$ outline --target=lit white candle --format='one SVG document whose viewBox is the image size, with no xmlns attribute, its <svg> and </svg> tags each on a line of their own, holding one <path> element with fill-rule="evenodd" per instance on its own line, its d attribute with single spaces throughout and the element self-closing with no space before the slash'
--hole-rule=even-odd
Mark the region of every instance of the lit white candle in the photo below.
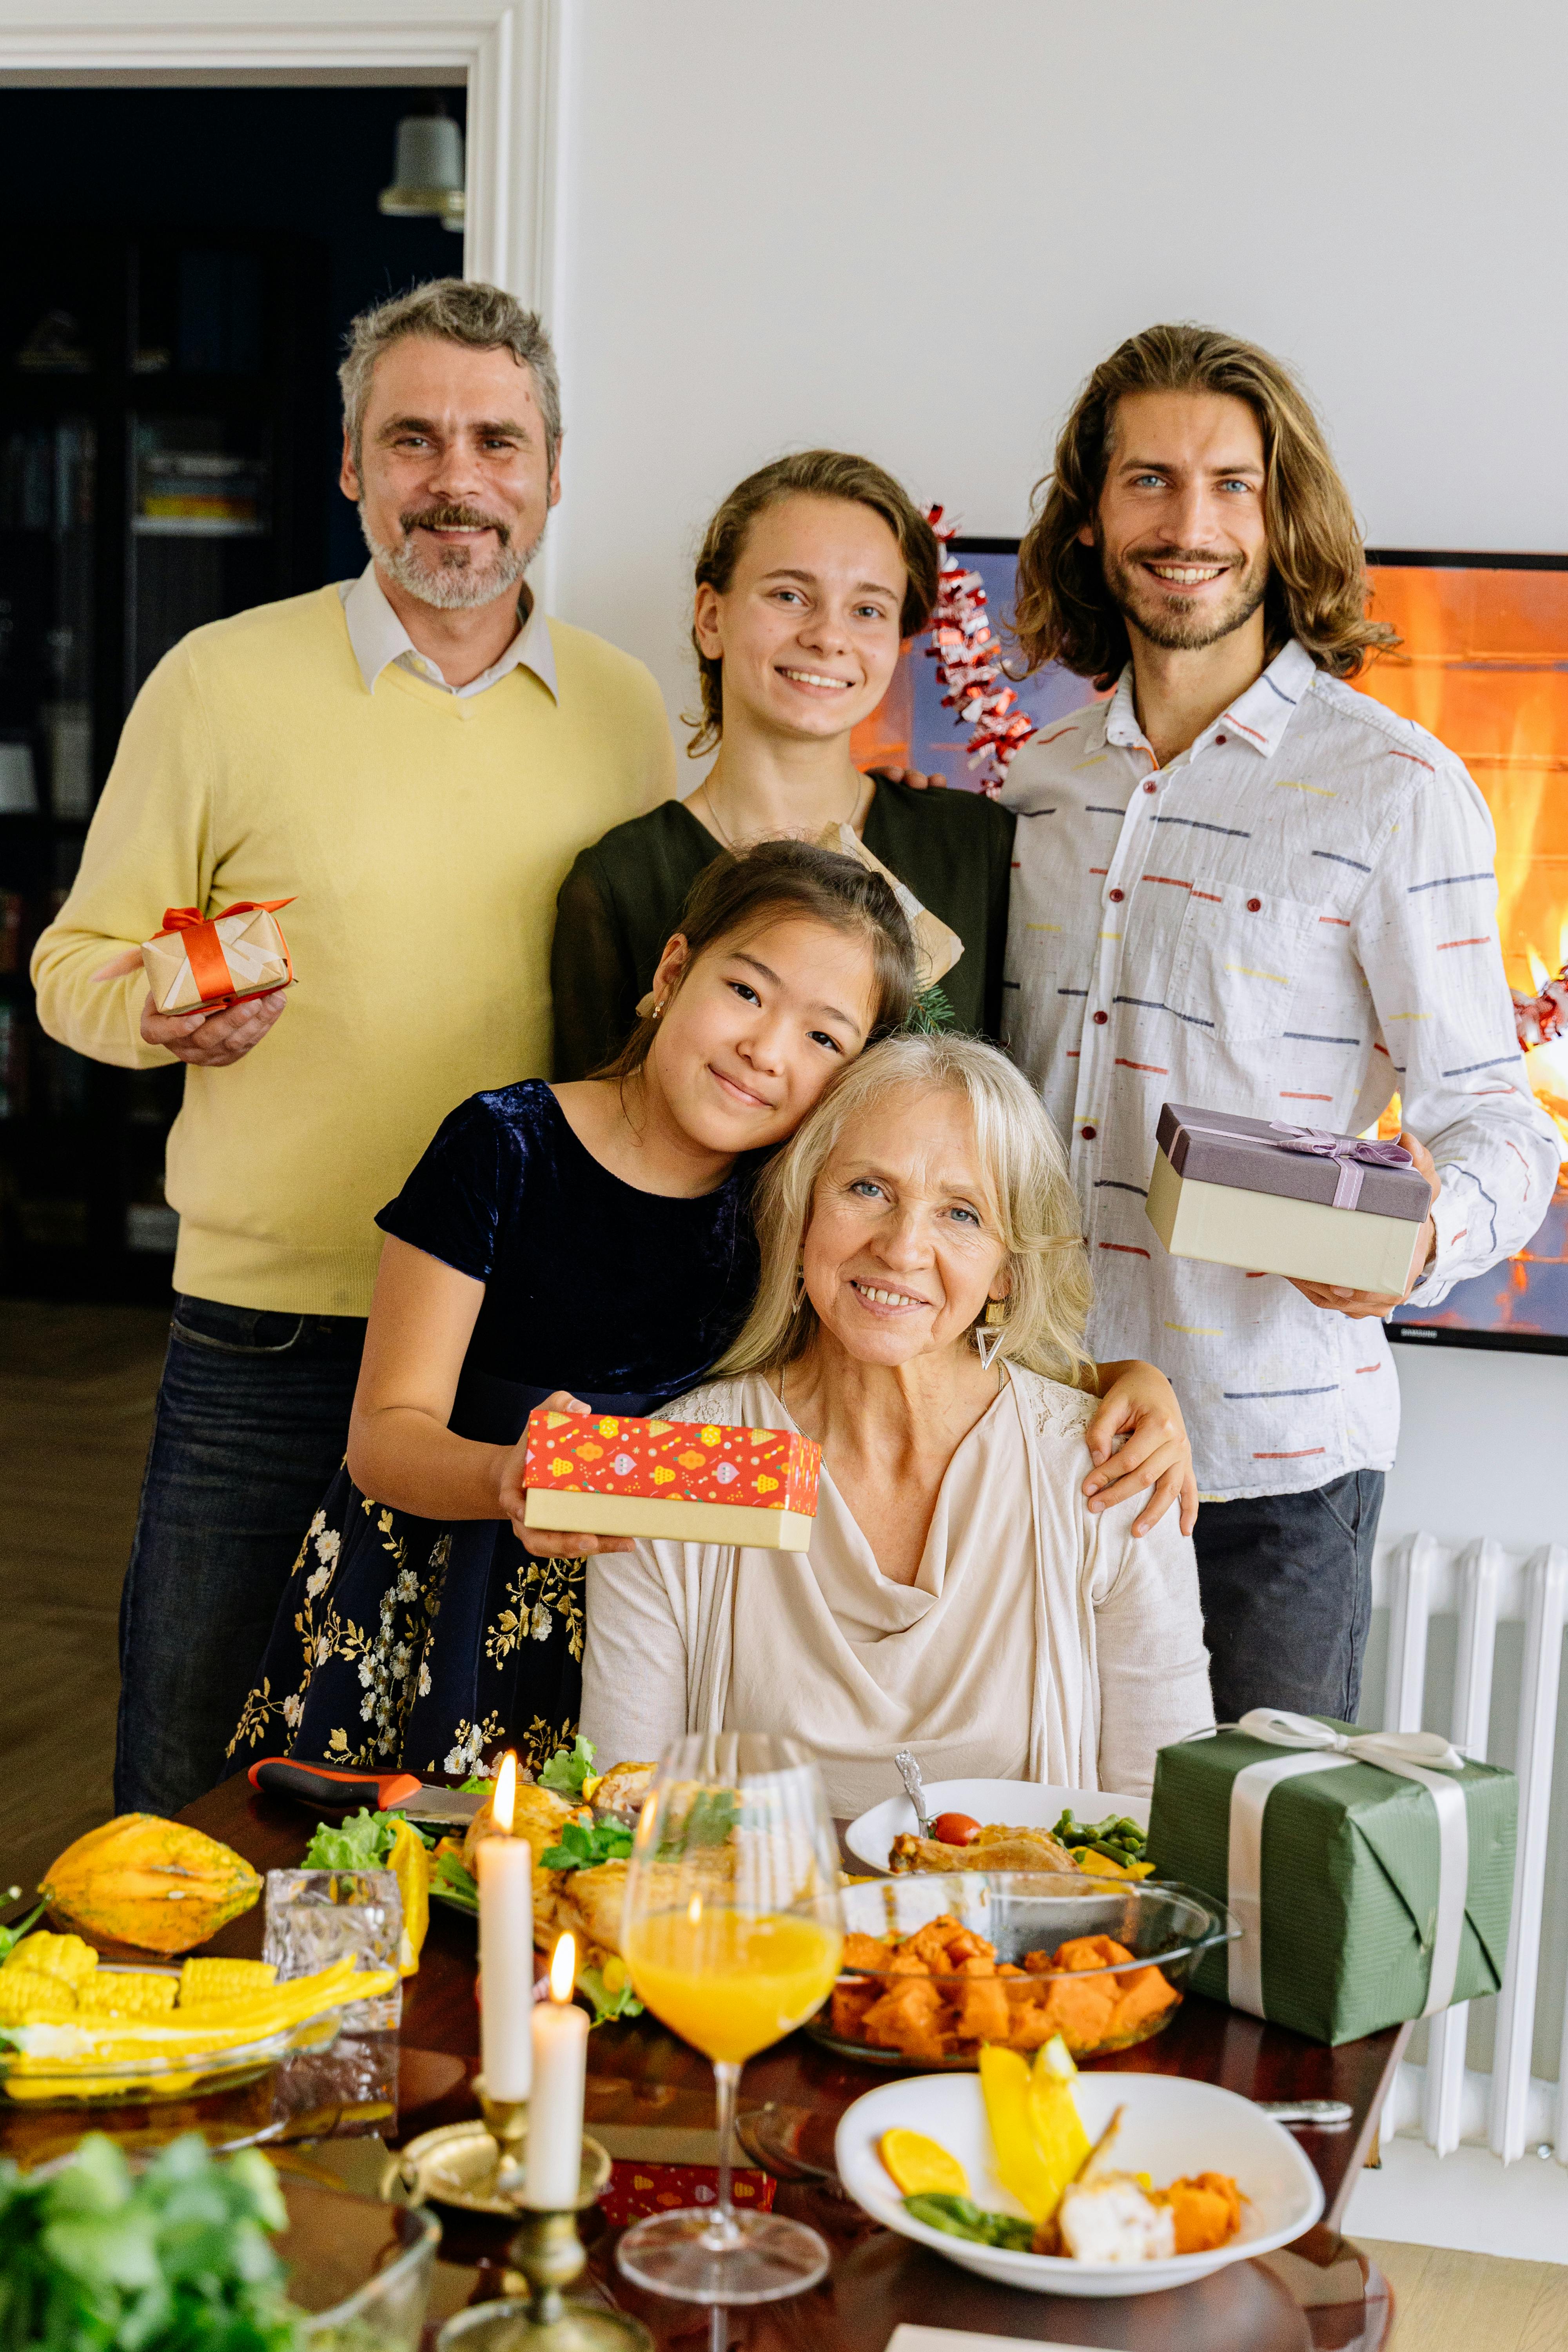
<svg viewBox="0 0 1568 2352">
<path fill-rule="evenodd" d="M 483 1839 L 477 1847 L 476 1863 L 479 1899 L 480 2042 L 483 2084 L 489 2097 L 499 2102 L 529 2097 L 532 2061 L 531 2021 L 533 1971 L 531 1886 L 532 1855 L 529 1841 L 510 1837 L 515 1799 L 516 1758 L 510 1752 L 503 1759 L 491 1803 L 499 1834 Z"/>
<path fill-rule="evenodd" d="M 549 2000 L 536 2005 L 532 2017 L 533 2086 L 530 2103 L 524 2204 L 538 2210 L 561 2211 L 575 2206 L 580 2186 L 584 2090 L 589 2019 L 572 2000 L 575 1967 L 575 1941 L 569 1933 L 558 1940 L 551 1964 Z"/>
</svg>

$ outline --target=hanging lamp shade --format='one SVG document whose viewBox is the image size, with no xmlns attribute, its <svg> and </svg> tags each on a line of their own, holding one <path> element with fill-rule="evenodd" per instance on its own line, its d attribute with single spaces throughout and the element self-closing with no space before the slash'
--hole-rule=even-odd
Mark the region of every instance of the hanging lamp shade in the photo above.
<svg viewBox="0 0 1568 2352">
<path fill-rule="evenodd" d="M 405 117 L 397 125 L 394 185 L 383 190 L 378 200 L 380 212 L 392 216 L 437 216 L 454 231 L 462 228 L 465 208 L 465 166 L 463 132 L 457 122 L 443 114 Z"/>
</svg>

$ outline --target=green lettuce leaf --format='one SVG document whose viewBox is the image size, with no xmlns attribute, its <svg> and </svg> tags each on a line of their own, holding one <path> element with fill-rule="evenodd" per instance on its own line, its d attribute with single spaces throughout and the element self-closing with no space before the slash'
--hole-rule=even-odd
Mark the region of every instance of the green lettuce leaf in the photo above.
<svg viewBox="0 0 1568 2352">
<path fill-rule="evenodd" d="M 571 1750 L 558 1749 L 539 1772 L 539 1784 L 564 1796 L 580 1797 L 584 1781 L 593 1775 L 595 1747 L 579 1733 Z"/>
<path fill-rule="evenodd" d="M 618 1990 L 612 1993 L 605 1989 L 602 1973 L 597 1968 L 583 1967 L 578 1969 L 576 1979 L 577 1987 L 586 1992 L 595 2006 L 594 2024 L 598 2024 L 625 2017 L 635 2017 L 643 2013 L 644 2005 L 632 1990 L 629 1980 L 624 1982 Z"/>
<path fill-rule="evenodd" d="M 340 1870 L 380 1868 L 387 1860 L 402 1817 L 379 1812 L 373 1814 L 363 1808 L 334 1828 L 323 1822 L 317 1827 L 304 1855 L 304 1867 Z"/>
<path fill-rule="evenodd" d="M 543 1852 L 540 1859 L 546 1869 L 563 1871 L 590 1867 L 604 1862 L 629 1857 L 632 1850 L 632 1833 L 618 1822 L 606 1822 L 591 1824 L 570 1821 L 563 1828 L 560 1842 Z"/>
</svg>

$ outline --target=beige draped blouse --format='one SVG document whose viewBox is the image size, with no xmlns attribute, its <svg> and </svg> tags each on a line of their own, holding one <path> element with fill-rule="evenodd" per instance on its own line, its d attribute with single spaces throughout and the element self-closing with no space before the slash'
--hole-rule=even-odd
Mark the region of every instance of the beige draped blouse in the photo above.
<svg viewBox="0 0 1568 2352">
<path fill-rule="evenodd" d="M 741 1728 L 795 1736 L 817 1753 L 836 1813 L 856 1814 L 898 1790 L 890 1758 L 900 1745 L 915 1748 L 927 1780 L 990 1776 L 1138 1792 L 1150 1789 L 1157 1748 L 1213 1723 L 1193 1549 L 1170 1512 L 1142 1539 L 1130 1534 L 1142 1497 L 1091 1516 L 1079 1491 L 1089 1465 L 1082 1436 L 1093 1400 L 1013 1366 L 999 1395 L 957 1448 L 942 1482 L 914 1584 L 888 1580 L 825 1466 L 810 1554 L 658 1541 L 589 1559 L 583 1723 L 601 1762 L 653 1758 L 687 1729 Z M 668 1417 L 754 1426 L 794 1426 L 772 1386 L 756 1374 L 707 1385 L 666 1408 Z"/>
</svg>

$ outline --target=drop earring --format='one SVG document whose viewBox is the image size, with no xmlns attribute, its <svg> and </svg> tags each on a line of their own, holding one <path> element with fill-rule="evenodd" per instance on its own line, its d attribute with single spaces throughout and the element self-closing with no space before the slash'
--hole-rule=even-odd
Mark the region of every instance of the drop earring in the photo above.
<svg viewBox="0 0 1568 2352">
<path fill-rule="evenodd" d="M 1007 1317 L 1007 1307 L 1005 1300 L 992 1299 L 987 1303 L 983 1322 L 974 1327 L 974 1342 L 984 1369 L 990 1370 L 1003 1339 Z"/>
</svg>

